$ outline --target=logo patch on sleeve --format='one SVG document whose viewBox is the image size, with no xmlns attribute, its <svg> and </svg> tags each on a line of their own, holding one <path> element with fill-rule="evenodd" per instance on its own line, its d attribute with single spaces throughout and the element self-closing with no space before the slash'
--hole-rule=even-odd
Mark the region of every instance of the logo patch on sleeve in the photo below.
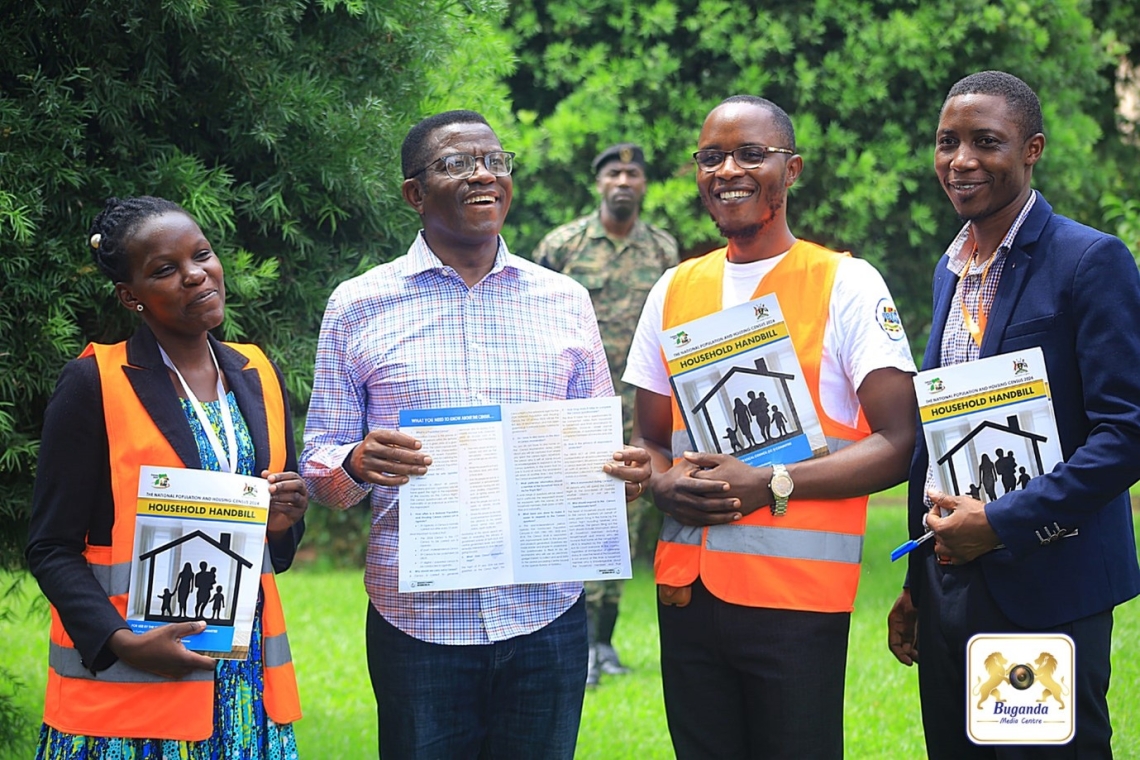
<svg viewBox="0 0 1140 760">
<path fill-rule="evenodd" d="M 890 299 L 882 298 L 876 306 L 876 322 L 891 340 L 896 341 L 902 340 L 905 336 L 901 318 L 894 304 Z"/>
</svg>

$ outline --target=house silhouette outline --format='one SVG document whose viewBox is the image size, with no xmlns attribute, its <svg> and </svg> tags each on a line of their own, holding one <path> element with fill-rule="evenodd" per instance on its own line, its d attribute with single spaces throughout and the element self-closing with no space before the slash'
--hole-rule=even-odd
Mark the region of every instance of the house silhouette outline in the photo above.
<svg viewBox="0 0 1140 760">
<path fill-rule="evenodd" d="M 708 410 L 708 404 L 725 384 L 737 373 L 742 373 L 747 375 L 770 378 L 779 382 L 782 399 L 792 423 L 790 428 L 791 432 L 781 438 L 797 434 L 802 430 L 800 419 L 788 383 L 795 379 L 796 375 L 769 370 L 764 356 L 754 360 L 755 368 L 743 366 L 734 366 L 692 407 L 691 414 L 701 414 L 707 431 L 717 453 L 724 453 Z M 770 445 L 776 438 L 764 442 L 764 446 Z M 746 451 L 759 446 L 745 448 Z"/>
<path fill-rule="evenodd" d="M 230 549 L 232 534 L 228 532 L 221 533 L 217 540 L 200 530 L 196 530 L 139 555 L 138 559 L 140 563 L 146 563 L 147 574 L 144 616 L 146 621 L 174 622 L 190 619 L 182 616 L 169 616 L 151 612 L 154 593 L 155 557 L 192 540 L 202 539 L 237 563 L 237 568 L 233 588 L 229 591 L 228 614 L 223 618 L 212 619 L 215 624 L 233 626 L 243 570 L 253 567 L 252 563 L 239 554 Z"/>
<path fill-rule="evenodd" d="M 985 420 L 979 424 L 936 461 L 939 466 L 947 462 L 954 495 L 963 495 L 959 486 L 953 456 L 964 446 L 983 431 L 989 429 L 995 430 L 1001 433 L 1016 435 L 1029 440 L 1032 444 L 1032 450 L 1036 465 L 1036 471 L 1039 475 L 1044 472 L 1043 462 L 1040 451 L 1040 444 L 1046 442 L 1048 438 L 1039 434 L 1021 429 L 1020 424 L 1016 415 L 1009 415 L 1005 425 L 989 420 Z"/>
</svg>

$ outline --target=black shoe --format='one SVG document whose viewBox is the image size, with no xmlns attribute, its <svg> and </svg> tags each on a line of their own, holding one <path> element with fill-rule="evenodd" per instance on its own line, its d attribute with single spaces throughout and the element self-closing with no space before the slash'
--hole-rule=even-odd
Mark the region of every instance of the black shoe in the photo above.
<svg viewBox="0 0 1140 760">
<path fill-rule="evenodd" d="M 616 651 L 611 644 L 599 644 L 595 647 L 597 652 L 596 657 L 598 667 L 605 675 L 622 675 L 630 673 L 630 669 L 622 664 Z"/>
<path fill-rule="evenodd" d="M 592 688 L 597 687 L 599 683 L 601 674 L 598 661 L 597 650 L 595 647 L 590 647 L 588 651 L 588 662 L 586 682 L 586 688 Z"/>
</svg>

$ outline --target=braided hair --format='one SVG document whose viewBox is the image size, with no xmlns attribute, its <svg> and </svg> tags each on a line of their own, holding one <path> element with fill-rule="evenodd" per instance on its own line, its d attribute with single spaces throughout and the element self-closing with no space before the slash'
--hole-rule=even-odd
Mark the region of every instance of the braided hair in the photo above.
<svg viewBox="0 0 1140 760">
<path fill-rule="evenodd" d="M 108 198 L 103 209 L 92 222 L 88 232 L 92 255 L 96 265 L 114 284 L 130 280 L 130 265 L 126 248 L 130 240 L 141 223 L 147 219 L 171 212 L 179 212 L 188 216 L 187 212 L 174 202 L 151 196 L 141 196 L 121 199 L 114 197 Z"/>
</svg>

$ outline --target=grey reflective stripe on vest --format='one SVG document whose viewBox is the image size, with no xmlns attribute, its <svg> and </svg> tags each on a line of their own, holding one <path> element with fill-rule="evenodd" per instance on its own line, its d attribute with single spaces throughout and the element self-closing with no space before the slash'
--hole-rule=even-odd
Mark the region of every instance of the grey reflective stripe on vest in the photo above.
<svg viewBox="0 0 1140 760">
<path fill-rule="evenodd" d="M 707 550 L 781 558 L 815 560 L 857 564 L 861 562 L 863 539 L 862 535 L 763 526 L 737 525 L 710 526 L 705 546 Z"/>
<path fill-rule="evenodd" d="M 119 660 L 106 669 L 94 674 L 84 665 L 77 650 L 51 643 L 49 654 L 49 665 L 60 677 L 95 680 L 117 683 L 152 683 L 169 682 L 173 679 L 163 677 L 134 668 Z M 208 681 L 214 678 L 214 670 L 194 670 L 179 680 L 188 681 Z"/>
<path fill-rule="evenodd" d="M 693 450 L 693 445 L 687 430 L 683 429 L 672 433 L 671 442 L 672 455 L 674 459 L 678 459 L 682 456 L 684 452 Z"/>
<path fill-rule="evenodd" d="M 660 540 L 672 543 L 699 546 L 701 541 L 702 528 L 698 526 L 686 526 L 666 514 L 663 519 L 660 535 Z"/>
<path fill-rule="evenodd" d="M 291 653 L 286 632 L 278 635 L 265 637 L 262 644 L 262 659 L 265 667 L 275 667 L 291 663 Z"/>
<path fill-rule="evenodd" d="M 108 596 L 115 596 L 129 593 L 130 571 L 130 562 L 109 565 L 95 564 L 87 564 L 91 571 Z"/>
<path fill-rule="evenodd" d="M 285 632 L 275 636 L 264 636 L 262 644 L 262 659 L 264 667 L 276 667 L 292 663 L 291 652 L 287 636 Z M 275 574 L 268 544 L 266 544 L 263 554 L 262 574 Z"/>
</svg>

